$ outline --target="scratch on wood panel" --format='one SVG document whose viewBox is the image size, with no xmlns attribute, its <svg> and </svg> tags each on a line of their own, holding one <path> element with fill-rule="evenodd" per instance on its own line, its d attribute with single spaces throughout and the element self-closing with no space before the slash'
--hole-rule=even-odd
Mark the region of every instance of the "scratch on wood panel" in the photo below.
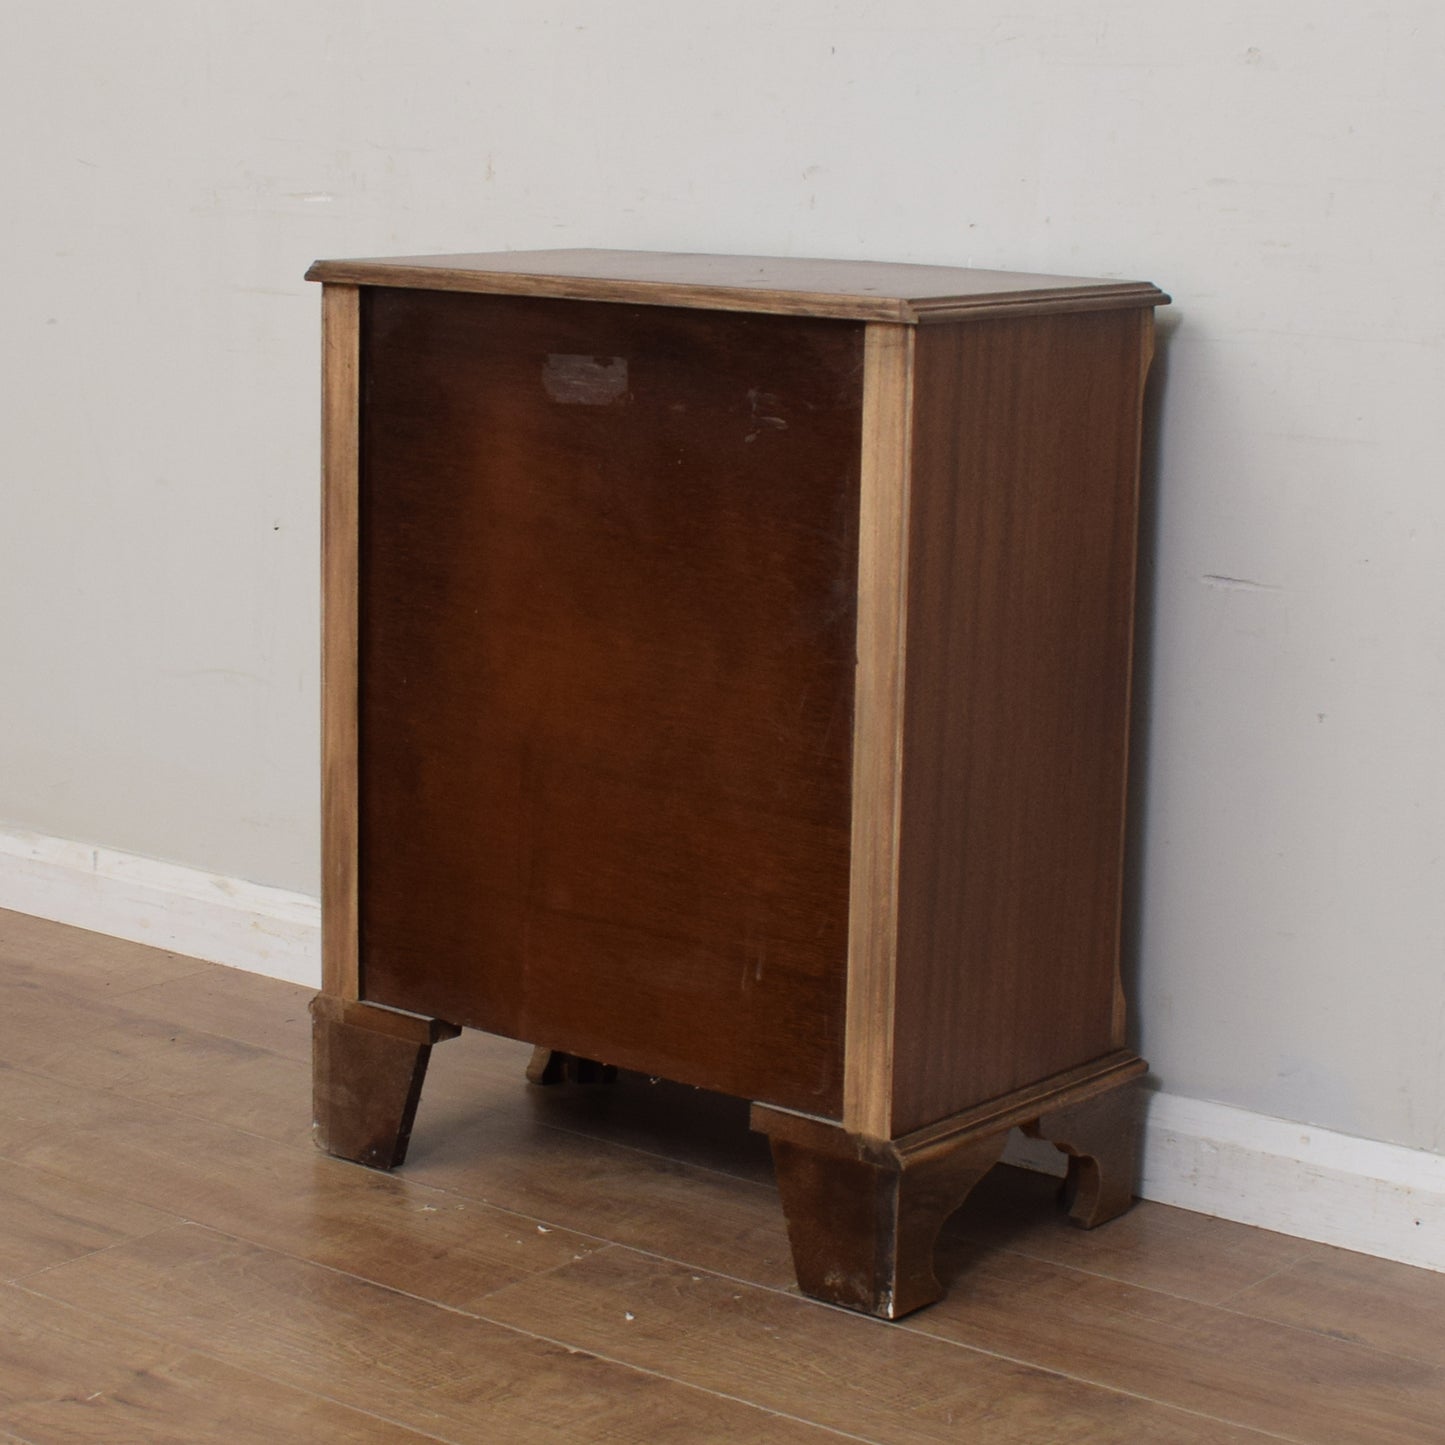
<svg viewBox="0 0 1445 1445">
<path fill-rule="evenodd" d="M 747 393 L 750 410 L 750 428 L 744 438 L 745 443 L 751 443 L 766 430 L 787 430 L 788 424 L 784 417 L 774 414 L 779 404 L 777 396 L 751 387 Z"/>
</svg>

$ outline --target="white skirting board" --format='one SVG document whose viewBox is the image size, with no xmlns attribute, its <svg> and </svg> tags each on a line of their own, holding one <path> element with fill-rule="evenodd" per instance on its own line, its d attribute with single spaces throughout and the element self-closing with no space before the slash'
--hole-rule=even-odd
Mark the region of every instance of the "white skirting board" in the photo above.
<svg viewBox="0 0 1445 1445">
<path fill-rule="evenodd" d="M 1445 1272 L 1445 1156 L 1345 1135 L 1165 1092 L 1147 1093 L 1141 1195 L 1150 1200 Z M 0 832 L 0 907 L 314 987 L 320 980 L 320 908 L 316 898 L 43 835 Z M 1051 1147 L 1015 1136 L 1005 1157 L 1031 1167 L 1051 1169 L 1061 1158 Z"/>
<path fill-rule="evenodd" d="M 1145 1199 L 1438 1271 L 1445 1272 L 1445 1156 L 1333 1132 L 1219 1104 L 1146 1088 L 1142 1177 L 1136 1188 Z M 1063 1174 L 1063 1157 L 1050 1144 L 1013 1134 L 1005 1151 L 1004 1160 L 1043 1173 Z"/>
<path fill-rule="evenodd" d="M 1151 1096 L 1146 1117 L 1141 1193 L 1145 1198 L 1445 1273 L 1445 1155 L 1359 1138 L 1201 1100 L 1160 1092 Z"/>
<path fill-rule="evenodd" d="M 0 831 L 0 907 L 314 987 L 320 984 L 320 905 L 316 898 L 109 849 L 36 834 Z"/>
</svg>

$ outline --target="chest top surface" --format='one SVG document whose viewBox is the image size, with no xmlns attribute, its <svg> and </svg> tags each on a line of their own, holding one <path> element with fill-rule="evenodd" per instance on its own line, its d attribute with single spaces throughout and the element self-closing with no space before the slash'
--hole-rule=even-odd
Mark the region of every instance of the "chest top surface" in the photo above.
<svg viewBox="0 0 1445 1445">
<path fill-rule="evenodd" d="M 1169 298 L 1151 283 L 885 262 L 580 249 L 317 261 L 306 278 L 327 283 L 620 302 L 716 310 L 748 311 L 911 324 L 981 313 L 1122 309 L 1166 304 Z"/>
</svg>

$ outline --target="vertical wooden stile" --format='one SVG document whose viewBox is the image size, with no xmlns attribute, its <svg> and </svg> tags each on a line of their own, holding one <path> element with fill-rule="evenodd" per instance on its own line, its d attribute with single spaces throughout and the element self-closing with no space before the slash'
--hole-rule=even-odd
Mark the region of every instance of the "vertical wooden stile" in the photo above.
<svg viewBox="0 0 1445 1445">
<path fill-rule="evenodd" d="M 322 744 L 322 830 L 323 992 L 346 999 L 359 997 L 357 784 L 359 368 L 359 287 L 328 284 L 323 291 Z"/>
<path fill-rule="evenodd" d="M 900 822 L 914 338 L 913 326 L 876 323 L 866 328 L 860 493 L 858 602 L 852 798 L 852 851 L 845 1040 L 843 1127 L 874 1140 L 891 1137 Z"/>
<path fill-rule="evenodd" d="M 1112 1041 L 1115 1048 L 1124 1048 L 1127 1041 L 1127 1005 L 1122 976 L 1123 919 L 1129 816 L 1129 770 L 1126 766 L 1124 777 L 1124 803 L 1120 813 L 1118 929 L 1121 951 L 1115 963 Z M 1148 377 L 1153 360 L 1155 341 L 1155 316 L 1152 307 L 1139 311 L 1139 381 L 1136 396 L 1136 438 L 1133 477 L 1133 505 L 1136 529 L 1140 512 L 1144 411 Z M 1133 658 L 1136 641 L 1138 574 L 1137 544 L 1131 556 L 1131 571 L 1128 586 L 1129 610 L 1129 656 Z M 1129 758 L 1133 713 L 1133 667 L 1132 662 L 1125 681 L 1124 714 L 1125 758 Z"/>
</svg>

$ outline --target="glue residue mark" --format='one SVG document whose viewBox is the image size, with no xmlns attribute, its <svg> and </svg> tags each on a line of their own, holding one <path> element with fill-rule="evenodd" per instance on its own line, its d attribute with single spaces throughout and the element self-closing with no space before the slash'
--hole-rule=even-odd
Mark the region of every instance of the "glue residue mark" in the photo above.
<svg viewBox="0 0 1445 1445">
<path fill-rule="evenodd" d="M 560 404 L 607 405 L 628 399 L 628 366 L 626 358 L 563 354 L 552 354 L 547 357 L 542 373 L 543 385 L 549 397 Z"/>
</svg>

